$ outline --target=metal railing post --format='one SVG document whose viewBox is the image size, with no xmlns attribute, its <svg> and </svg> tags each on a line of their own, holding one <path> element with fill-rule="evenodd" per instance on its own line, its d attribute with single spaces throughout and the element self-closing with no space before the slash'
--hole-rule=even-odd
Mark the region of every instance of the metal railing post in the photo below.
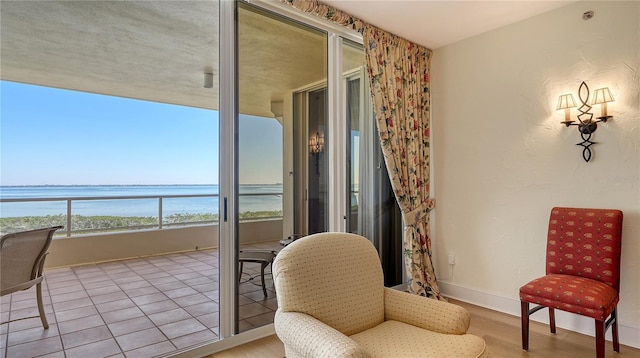
<svg viewBox="0 0 640 358">
<path fill-rule="evenodd" d="M 158 223 L 159 229 L 162 229 L 163 225 L 163 199 L 162 197 L 158 197 L 159 202 L 158 219 Z"/>
<path fill-rule="evenodd" d="M 67 208 L 66 236 L 69 237 L 71 236 L 72 214 L 71 215 L 72 203 L 71 205 L 72 201 L 73 200 L 69 199 L 67 201 Z"/>
</svg>

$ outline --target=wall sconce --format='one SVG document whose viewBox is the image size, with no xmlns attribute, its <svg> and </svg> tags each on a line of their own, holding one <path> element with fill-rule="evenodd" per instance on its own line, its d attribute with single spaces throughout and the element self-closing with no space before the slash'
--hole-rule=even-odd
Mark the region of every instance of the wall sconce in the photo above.
<svg viewBox="0 0 640 358">
<path fill-rule="evenodd" d="M 581 113 L 577 115 L 578 123 L 570 119 L 570 109 L 576 107 L 576 103 L 572 94 L 564 94 L 560 96 L 558 101 L 557 110 L 565 110 L 565 119 L 562 123 L 567 127 L 572 126 L 577 126 L 583 141 L 577 144 L 583 147 L 583 159 L 588 163 L 592 155 L 590 146 L 597 143 L 590 141 L 592 135 L 597 129 L 597 122 L 606 122 L 614 117 L 607 115 L 607 102 L 615 101 L 607 87 L 595 90 L 591 105 L 601 104 L 601 116 L 593 120 L 593 114 L 590 112 L 593 107 L 588 104 L 590 92 L 587 84 L 583 81 L 580 86 L 578 92 L 578 96 L 582 104 L 577 110 Z"/>
<path fill-rule="evenodd" d="M 319 154 L 323 151 L 324 147 L 324 135 L 317 132 L 314 134 L 310 135 L 309 142 L 309 153 L 315 157 L 315 163 L 316 173 L 319 174 Z"/>
</svg>

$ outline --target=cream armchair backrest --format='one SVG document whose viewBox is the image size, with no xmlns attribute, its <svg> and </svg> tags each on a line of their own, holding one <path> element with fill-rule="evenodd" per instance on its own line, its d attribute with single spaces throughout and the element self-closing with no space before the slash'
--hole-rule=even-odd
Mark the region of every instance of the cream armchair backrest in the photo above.
<svg viewBox="0 0 640 358">
<path fill-rule="evenodd" d="M 367 239 L 357 235 L 345 233 L 319 233 L 297 240 L 279 252 L 273 264 L 273 274 L 278 302 L 278 308 L 274 321 L 277 336 L 283 341 L 287 358 L 304 357 L 435 357 L 485 357 L 487 353 L 484 341 L 480 338 L 466 333 L 470 320 L 469 313 L 461 307 L 384 287 L 382 270 L 376 249 Z"/>
<path fill-rule="evenodd" d="M 384 282 L 383 274 L 376 250 L 370 242 L 361 236 L 345 233 L 324 233 L 299 239 L 283 249 L 277 256 L 273 266 L 273 272 L 277 293 L 279 310 L 290 312 L 299 312 L 312 316 L 346 335 L 351 335 L 376 326 L 384 321 Z M 291 251 L 296 254 L 286 254 Z M 332 258 L 328 263 L 327 258 Z"/>
</svg>

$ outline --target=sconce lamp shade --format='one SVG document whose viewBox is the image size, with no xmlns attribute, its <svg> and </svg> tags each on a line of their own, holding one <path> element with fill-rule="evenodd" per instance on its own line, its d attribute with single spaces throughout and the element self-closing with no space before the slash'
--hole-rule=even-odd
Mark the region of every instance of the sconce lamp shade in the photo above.
<svg viewBox="0 0 640 358">
<path fill-rule="evenodd" d="M 592 104 L 601 104 L 601 116 L 597 118 L 603 122 L 605 122 L 613 117 L 608 115 L 607 114 L 607 102 L 612 102 L 614 100 L 608 87 L 595 90 L 593 98 Z"/>
<path fill-rule="evenodd" d="M 574 98 L 572 94 L 564 94 L 559 97 L 558 104 L 556 109 L 559 110 L 572 108 L 577 106 L 576 105 Z"/>
<path fill-rule="evenodd" d="M 606 88 L 602 88 L 595 90 L 593 98 L 592 104 L 600 104 L 614 101 L 614 100 L 610 91 L 607 86 Z"/>
</svg>

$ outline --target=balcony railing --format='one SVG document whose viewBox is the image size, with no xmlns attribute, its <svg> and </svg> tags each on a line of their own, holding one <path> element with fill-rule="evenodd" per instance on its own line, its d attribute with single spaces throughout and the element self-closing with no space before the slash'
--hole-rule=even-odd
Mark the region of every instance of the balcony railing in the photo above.
<svg viewBox="0 0 640 358">
<path fill-rule="evenodd" d="M 126 230 L 149 229 L 155 228 L 160 229 L 167 227 L 194 225 L 216 224 L 219 218 L 219 213 L 202 213 L 172 214 L 177 217 L 184 215 L 201 216 L 202 220 L 167 222 L 167 218 L 164 217 L 163 206 L 165 199 L 214 198 L 218 198 L 220 194 L 173 194 L 171 195 L 145 195 L 121 196 L 66 197 L 28 198 L 16 198 L 4 199 L 0 198 L 0 204 L 9 203 L 52 202 L 66 202 L 66 222 L 61 222 L 49 223 L 52 225 L 66 225 L 63 230 L 58 231 L 58 234 L 69 236 L 73 233 L 78 234 L 93 232 L 120 231 Z M 74 217 L 72 211 L 74 202 L 106 201 L 107 200 L 149 200 L 151 199 L 157 200 L 157 222 L 150 224 L 111 226 L 104 228 L 74 229 L 73 220 Z M 260 220 L 282 218 L 282 210 L 278 211 L 270 211 L 266 210 L 267 213 L 276 213 L 276 215 L 263 215 L 259 216 L 251 215 L 240 215 L 240 221 Z M 271 192 L 267 193 L 240 193 L 239 197 L 282 196 L 282 192 L 276 193 Z M 36 227 L 24 227 L 20 230 L 26 230 L 36 228 Z M 113 215 L 113 217 L 119 217 L 126 218 L 126 215 Z M 0 228 L 3 235 L 9 232 L 4 232 L 6 228 Z M 211 207 L 217 211 L 218 207 Z"/>
</svg>

